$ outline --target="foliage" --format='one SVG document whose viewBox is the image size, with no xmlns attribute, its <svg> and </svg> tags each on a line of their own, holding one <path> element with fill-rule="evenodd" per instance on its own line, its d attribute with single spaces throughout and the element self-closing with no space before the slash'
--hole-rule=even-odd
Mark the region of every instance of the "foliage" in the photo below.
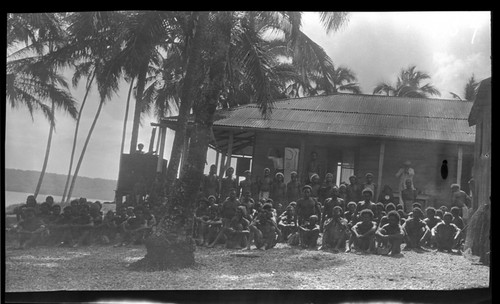
<svg viewBox="0 0 500 304">
<path fill-rule="evenodd" d="M 464 88 L 464 98 L 462 99 L 458 94 L 451 92 L 450 93 L 453 97 L 453 98 L 464 101 L 474 101 L 476 97 L 477 92 L 480 82 L 477 82 L 473 74 L 468 80 Z"/>
<path fill-rule="evenodd" d="M 373 91 L 373 94 L 380 94 L 384 93 L 388 96 L 392 96 L 416 98 L 429 98 L 435 95 L 440 97 L 440 92 L 435 87 L 429 83 L 422 85 L 423 81 L 432 78 L 426 73 L 416 70 L 416 66 L 411 66 L 406 69 L 402 69 L 399 74 L 395 86 L 385 83 L 381 83 L 376 86 Z"/>
</svg>

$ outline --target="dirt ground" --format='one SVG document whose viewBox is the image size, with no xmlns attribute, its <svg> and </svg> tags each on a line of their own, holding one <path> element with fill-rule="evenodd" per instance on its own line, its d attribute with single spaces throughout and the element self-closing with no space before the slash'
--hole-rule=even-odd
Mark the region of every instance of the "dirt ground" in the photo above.
<svg viewBox="0 0 500 304">
<path fill-rule="evenodd" d="M 394 290 L 441 290 L 482 288 L 489 287 L 490 279 L 490 268 L 470 260 L 460 255 L 431 251 L 420 253 L 413 251 L 404 251 L 401 257 L 394 257 L 353 253 L 335 253 L 294 248 L 284 244 L 278 244 L 277 248 L 265 251 L 256 250 L 246 251 L 224 249 L 222 245 L 212 249 L 198 247 L 196 254 L 197 265 L 189 269 L 172 271 L 141 272 L 128 270 L 127 265 L 146 255 L 145 247 L 140 245 L 116 248 L 109 246 L 93 246 L 78 248 L 65 248 L 41 247 L 24 250 L 16 250 L 13 246 L 6 244 L 5 257 L 5 292 L 27 291 L 84 290 L 228 290 L 239 289 L 290 290 L 304 289 L 325 290 L 360 290 L 371 289 Z"/>
</svg>

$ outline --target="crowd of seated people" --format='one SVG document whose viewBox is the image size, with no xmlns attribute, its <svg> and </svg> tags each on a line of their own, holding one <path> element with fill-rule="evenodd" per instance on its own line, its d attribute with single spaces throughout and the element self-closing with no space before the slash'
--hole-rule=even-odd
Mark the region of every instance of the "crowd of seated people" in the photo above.
<svg viewBox="0 0 500 304">
<path fill-rule="evenodd" d="M 445 205 L 438 208 L 422 206 L 419 202 L 413 202 L 411 212 L 405 212 L 404 206 L 392 197 L 391 189 L 387 185 L 382 188 L 378 201 L 374 202 L 377 186 L 373 181 L 373 174 L 367 173 L 363 183 L 359 182 L 356 176 L 351 176 L 348 183 L 341 183 L 338 187 L 333 181 L 333 174 L 327 173 L 322 181 L 317 174 L 312 174 L 309 182 L 302 185 L 298 180 L 296 172 L 292 172 L 288 183 L 284 182 L 283 173 L 279 172 L 268 180 L 270 169 L 264 170 L 264 177 L 257 182 L 253 182 L 249 171 L 245 171 L 245 179 L 238 183 L 232 175 L 234 171 L 229 169 L 222 181 L 214 174 L 216 170 L 212 168 L 202 184 L 193 217 L 193 236 L 197 245 L 206 247 L 223 246 L 230 249 L 254 249 L 268 250 L 281 243 L 300 248 L 326 250 L 336 252 L 356 252 L 398 255 L 403 250 L 417 250 L 436 249 L 442 251 L 457 252 L 465 240 L 466 221 L 463 217 L 464 207 L 470 205 L 470 197 L 455 184 L 451 186 L 452 199 L 450 211 Z M 76 247 L 94 244 L 111 245 L 117 247 L 143 243 L 164 213 L 164 203 L 151 197 L 161 197 L 161 192 L 154 195 L 130 195 L 120 208 L 103 213 L 100 201 L 89 202 L 84 198 L 71 201 L 69 205 L 56 204 L 51 196 L 39 205 L 33 196 L 28 196 L 26 203 L 15 210 L 17 221 L 15 228 L 20 249 L 39 245 Z"/>
<path fill-rule="evenodd" d="M 292 172 L 288 183 L 284 182 L 283 173 L 279 172 L 272 178 L 269 168 L 265 168 L 263 177 L 253 182 L 249 171 L 245 171 L 245 179 L 238 184 L 231 168 L 226 171 L 226 176 L 218 183 L 225 187 L 224 194 L 217 188 L 218 178 L 215 173 L 214 167 L 206 177 L 194 215 L 195 221 L 193 236 L 199 246 L 213 247 L 220 244 L 227 248 L 246 249 L 269 249 L 281 242 L 293 246 L 338 252 L 359 252 L 398 255 L 402 250 L 418 250 L 435 249 L 449 252 L 458 251 L 464 240 L 466 224 L 462 216 L 462 207 L 470 202 L 470 198 L 454 184 L 451 188 L 452 197 L 459 203 L 451 202 L 452 207 L 450 211 L 444 205 L 437 209 L 423 206 L 416 199 L 407 213 L 405 207 L 393 195 L 391 188 L 387 184 L 382 188 L 378 200 L 374 202 L 377 186 L 373 180 L 373 173 L 366 174 L 364 182 L 359 182 L 356 176 L 351 176 L 348 183 L 341 183 L 339 187 L 333 183 L 333 174 L 327 173 L 322 181 L 317 174 L 312 174 L 310 180 L 302 186 L 297 179 L 297 172 Z"/>
<path fill-rule="evenodd" d="M 72 200 L 69 205 L 61 207 L 66 204 L 58 204 L 54 203 L 52 196 L 48 196 L 44 203 L 38 204 L 34 196 L 29 195 L 25 204 L 15 208 L 14 212 L 18 223 L 10 230 L 16 233 L 19 244 L 18 249 L 24 249 L 29 247 L 38 246 L 78 247 L 94 244 L 112 244 L 119 246 L 142 243 L 148 236 L 156 222 L 155 211 L 146 203 L 133 206 L 126 206 L 113 210 L 102 212 L 102 205 L 100 201 L 89 202 L 84 198 Z"/>
</svg>

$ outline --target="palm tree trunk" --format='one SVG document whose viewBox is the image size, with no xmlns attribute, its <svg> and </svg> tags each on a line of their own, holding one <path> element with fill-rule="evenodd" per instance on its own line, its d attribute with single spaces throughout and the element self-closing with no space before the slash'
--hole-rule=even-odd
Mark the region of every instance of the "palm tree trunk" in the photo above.
<svg viewBox="0 0 500 304">
<path fill-rule="evenodd" d="M 86 87 L 86 91 L 80 107 L 76 124 L 73 141 L 72 148 L 72 152 L 71 152 L 69 169 L 61 202 L 65 202 L 65 200 L 71 177 L 71 174 L 74 157 L 79 127 L 81 119 L 82 112 L 91 88 L 92 83 L 95 77 L 95 70 L 91 78 L 88 82 Z"/>
<path fill-rule="evenodd" d="M 138 76 L 137 85 L 136 100 L 134 114 L 131 142 L 130 143 L 130 154 L 134 153 L 137 147 L 139 130 L 141 114 L 142 110 L 142 98 L 145 85 L 148 65 L 147 61 L 143 69 L 143 70 L 139 72 Z"/>
<path fill-rule="evenodd" d="M 122 158 L 126 135 L 126 129 L 128 117 L 129 108 L 130 104 L 130 99 L 132 91 L 135 78 L 132 78 L 129 89 L 127 99 L 126 107 L 123 125 L 122 138 L 120 151 L 119 164 L 119 172 L 118 174 L 117 187 L 120 183 L 120 171 L 122 168 L 121 163 L 122 165 Z M 121 199 L 117 201 L 117 208 L 121 207 Z"/>
<path fill-rule="evenodd" d="M 208 23 L 208 12 L 198 13 L 199 15 L 195 33 L 190 47 L 188 44 L 188 52 L 187 57 L 186 72 L 181 93 L 181 99 L 177 124 L 177 128 L 175 134 L 170 157 L 166 173 L 165 182 L 167 189 L 167 193 L 172 190 L 173 190 L 177 175 L 183 147 L 187 131 L 188 116 L 192 106 L 194 98 L 194 90 L 197 86 L 195 84 L 198 80 L 200 63 L 201 61 L 202 33 Z"/>
<path fill-rule="evenodd" d="M 52 115 L 52 119 L 50 122 L 49 136 L 48 138 L 45 156 L 44 161 L 37 185 L 34 194 L 35 200 L 41 188 L 41 187 L 46 170 L 47 165 L 50 152 L 51 144 L 52 137 L 55 125 L 55 104 L 52 100 L 51 111 Z"/>
<path fill-rule="evenodd" d="M 189 227 L 193 219 L 190 198 L 198 192 L 190 193 L 181 190 L 181 185 L 174 187 L 176 172 L 172 170 L 171 161 L 169 161 L 170 179 L 173 171 L 173 181 L 168 189 L 169 197 L 167 205 L 166 215 L 160 220 L 158 225 L 154 227 L 153 233 L 145 242 L 147 253 L 145 257 L 130 265 L 130 269 L 160 269 L 179 268 L 192 266 L 195 262 L 194 256 L 195 246 L 190 234 L 185 227 Z M 194 97 L 195 88 L 199 87 L 198 83 L 201 78 L 198 77 L 201 60 L 201 44 L 203 37 L 203 32 L 206 28 L 208 24 L 208 12 L 196 13 L 198 16 L 193 42 L 189 50 L 187 68 L 181 95 L 181 106 L 187 107 L 189 113 L 190 106 Z M 177 131 L 173 147 L 176 147 L 175 143 L 182 143 L 183 140 Z M 185 181 L 193 174 L 194 170 L 188 170 L 189 171 L 181 182 Z M 189 186 L 192 187 L 196 181 L 201 182 L 201 177 L 197 178 L 195 176 L 196 180 L 191 182 Z M 190 151 L 196 150 L 195 143 L 199 141 L 192 141 L 193 148 Z M 198 168 L 198 165 L 193 163 L 191 166 Z M 203 158 L 203 169 L 205 160 Z M 188 155 L 188 160 L 192 159 Z"/>
<path fill-rule="evenodd" d="M 73 192 L 77 176 L 83 160 L 87 147 L 94 129 L 104 103 L 104 99 L 101 99 L 95 116 L 88 134 L 80 155 L 75 172 L 72 179 L 70 188 L 68 193 L 67 200 L 71 199 L 72 192 Z"/>
</svg>

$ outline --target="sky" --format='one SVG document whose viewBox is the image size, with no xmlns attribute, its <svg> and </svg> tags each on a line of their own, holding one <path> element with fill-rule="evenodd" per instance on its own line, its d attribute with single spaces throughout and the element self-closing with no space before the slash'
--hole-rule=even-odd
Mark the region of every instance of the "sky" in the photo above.
<svg viewBox="0 0 500 304">
<path fill-rule="evenodd" d="M 302 31 L 322 47 L 331 58 L 335 66 L 347 67 L 354 71 L 363 94 L 372 94 L 373 88 L 380 82 L 395 83 L 398 73 L 404 68 L 415 65 L 419 71 L 425 72 L 431 76 L 430 82 L 441 92 L 440 98 L 451 99 L 450 91 L 463 97 L 465 84 L 473 74 L 477 82 L 491 76 L 491 14 L 485 11 L 467 11 L 461 12 L 352 12 L 348 24 L 337 32 L 327 34 L 319 20 L 319 14 L 314 12 L 303 13 Z M 118 93 L 104 105 L 84 157 L 79 176 L 117 180 L 120 150 L 128 86 L 124 81 Z M 40 171 L 42 167 L 49 133 L 49 123 L 41 114 L 34 114 L 33 119 L 25 107 L 12 108 L 8 104 L 6 108 L 5 143 L 5 168 Z M 56 130 L 53 136 L 47 172 L 67 174 L 69 166 L 72 143 L 76 122 L 66 114 L 56 110 Z M 90 94 L 82 114 L 74 168 L 97 109 L 98 95 L 94 89 Z M 142 126 L 139 131 L 139 139 L 148 149 L 152 128 L 149 124 L 157 120 L 150 114 L 142 119 Z M 132 104 L 128 118 L 125 151 L 129 151 L 132 123 Z M 70 92 L 80 104 L 84 95 L 84 82 Z M 169 159 L 174 133 L 168 130 L 165 149 L 165 159 Z M 208 158 L 213 158 L 214 153 L 210 152 Z"/>
</svg>

